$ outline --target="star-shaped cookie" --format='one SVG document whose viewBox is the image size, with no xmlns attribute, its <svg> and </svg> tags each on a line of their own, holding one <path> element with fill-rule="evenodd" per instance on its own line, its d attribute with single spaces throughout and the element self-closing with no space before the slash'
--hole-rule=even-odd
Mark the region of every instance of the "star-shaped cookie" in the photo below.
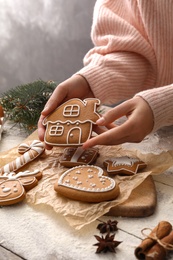
<svg viewBox="0 0 173 260">
<path fill-rule="evenodd" d="M 137 173 L 139 169 L 140 170 L 143 169 L 147 166 L 145 162 L 141 161 L 139 158 L 135 158 L 127 156 L 123 156 L 121 157 L 117 157 L 104 160 L 103 165 L 107 168 L 107 172 L 110 174 L 125 175 L 133 175 Z"/>
</svg>

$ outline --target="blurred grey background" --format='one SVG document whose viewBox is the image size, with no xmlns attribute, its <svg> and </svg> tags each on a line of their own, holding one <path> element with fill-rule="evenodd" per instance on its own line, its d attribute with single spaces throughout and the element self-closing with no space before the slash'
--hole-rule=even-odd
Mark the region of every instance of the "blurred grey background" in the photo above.
<svg viewBox="0 0 173 260">
<path fill-rule="evenodd" d="M 46 80 L 53 80 L 59 83 L 69 77 L 83 66 L 83 58 L 85 54 L 92 46 L 90 38 L 90 33 L 92 21 L 92 17 L 95 0 L 0 0 L 0 94 L 13 87 L 23 84 L 29 83 L 39 79 Z"/>
</svg>

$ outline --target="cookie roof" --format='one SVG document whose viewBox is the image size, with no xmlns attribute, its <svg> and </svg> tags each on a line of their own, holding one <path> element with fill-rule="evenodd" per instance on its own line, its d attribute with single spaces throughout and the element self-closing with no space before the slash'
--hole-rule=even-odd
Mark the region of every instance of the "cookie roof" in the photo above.
<svg viewBox="0 0 173 260">
<path fill-rule="evenodd" d="M 43 125 L 45 125 L 49 122 L 54 123 L 62 122 L 61 123 L 71 122 L 73 123 L 77 121 L 80 122 L 84 122 L 89 121 L 93 123 L 95 123 L 100 117 L 100 115 L 96 112 L 97 108 L 100 104 L 100 100 L 95 98 L 89 98 L 82 100 L 81 100 L 77 98 L 73 98 L 75 99 L 71 99 L 66 102 L 62 104 L 55 110 L 50 114 L 43 120 Z"/>
</svg>

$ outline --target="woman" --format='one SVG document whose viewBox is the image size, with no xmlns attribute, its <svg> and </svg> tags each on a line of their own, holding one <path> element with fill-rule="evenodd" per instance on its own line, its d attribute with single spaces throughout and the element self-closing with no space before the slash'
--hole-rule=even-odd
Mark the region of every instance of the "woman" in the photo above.
<svg viewBox="0 0 173 260">
<path fill-rule="evenodd" d="M 145 136 L 161 127 L 173 124 L 173 84 L 173 34 L 172 30 L 173 18 L 173 2 L 162 0 L 98 0 L 95 4 L 91 34 L 94 46 L 84 57 L 84 67 L 70 78 L 58 85 L 41 114 L 38 124 L 38 133 L 40 140 L 44 140 L 44 128 L 42 124 L 43 118 L 53 111 L 58 106 L 66 100 L 76 97 L 83 99 L 87 97 L 95 97 L 100 99 L 102 103 L 111 105 L 123 100 L 127 100 L 115 107 L 103 115 L 103 117 L 96 122 L 98 126 L 97 131 L 98 135 L 82 145 L 85 149 L 95 145 L 114 145 L 126 142 L 141 142 Z M 127 121 L 117 127 L 113 122 L 122 116 L 127 116 Z M 106 125 L 107 129 L 101 127 Z"/>
</svg>

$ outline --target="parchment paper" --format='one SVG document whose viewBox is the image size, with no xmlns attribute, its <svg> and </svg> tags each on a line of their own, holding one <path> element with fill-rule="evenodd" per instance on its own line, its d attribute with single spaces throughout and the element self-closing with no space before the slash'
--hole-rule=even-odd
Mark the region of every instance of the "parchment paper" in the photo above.
<svg viewBox="0 0 173 260">
<path fill-rule="evenodd" d="M 43 172 L 43 176 L 36 187 L 29 191 L 26 196 L 26 202 L 33 206 L 42 204 L 46 207 L 51 206 L 56 213 L 62 214 L 70 225 L 77 229 L 79 229 L 105 214 L 113 207 L 127 200 L 134 188 L 135 188 L 143 182 L 148 175 L 153 174 L 161 174 L 173 165 L 173 151 L 168 151 L 157 154 L 148 153 L 143 154 L 137 150 L 126 150 L 120 145 L 118 146 L 98 146 L 100 154 L 95 164 L 103 168 L 103 160 L 111 157 L 128 155 L 129 156 L 136 156 L 147 163 L 147 168 L 141 172 L 133 176 L 119 176 L 115 178 L 120 188 L 120 194 L 117 199 L 112 201 L 99 203 L 84 203 L 68 199 L 57 194 L 54 190 L 54 185 L 60 176 L 67 168 L 60 166 L 59 159 L 64 149 L 60 147 L 55 147 L 51 150 L 47 150 L 39 157 L 19 170 L 31 170 L 38 169 Z M 14 148 L 4 153 L 0 153 L 0 167 L 20 156 L 17 151 L 18 147 L 14 147 Z M 38 138 L 36 131 L 23 142 L 31 141 Z"/>
</svg>

